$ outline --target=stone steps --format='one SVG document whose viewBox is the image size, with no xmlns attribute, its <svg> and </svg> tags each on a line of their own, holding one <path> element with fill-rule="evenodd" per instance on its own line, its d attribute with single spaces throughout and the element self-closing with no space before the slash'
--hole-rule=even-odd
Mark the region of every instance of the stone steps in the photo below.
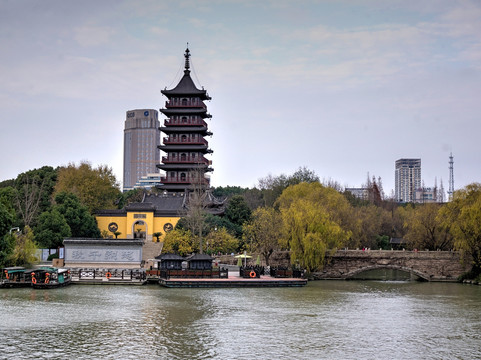
<svg viewBox="0 0 481 360">
<path fill-rule="evenodd" d="M 152 264 L 153 263 L 148 261 L 151 259 L 153 259 L 161 253 L 163 245 L 163 242 L 154 242 L 150 240 L 145 240 L 145 242 L 142 249 L 142 259 L 144 262 L 144 267 L 149 268 Z"/>
</svg>

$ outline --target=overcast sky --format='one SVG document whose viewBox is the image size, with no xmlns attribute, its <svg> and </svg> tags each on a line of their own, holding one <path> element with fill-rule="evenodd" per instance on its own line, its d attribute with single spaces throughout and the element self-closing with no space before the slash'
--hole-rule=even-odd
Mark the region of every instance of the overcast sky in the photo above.
<svg viewBox="0 0 481 360">
<path fill-rule="evenodd" d="M 212 185 L 254 186 L 262 176 L 292 173 L 301 166 L 306 166 L 324 179 L 332 179 L 344 186 L 358 187 L 365 181 L 368 174 L 382 177 L 385 192 L 389 195 L 394 186 L 394 162 L 400 158 L 422 158 L 422 180 L 431 187 L 436 177 L 448 191 L 450 151 L 454 157 L 455 189 L 481 180 L 481 2 L 448 0 L 268 1 L 229 0 L 189 1 L 76 1 L 0 0 L 0 68 L 1 154 L 0 181 L 16 177 L 19 173 L 46 165 L 57 166 L 88 159 L 93 165 L 110 165 L 121 182 L 123 169 L 123 128 L 127 109 L 162 108 L 166 100 L 160 93 L 161 89 L 174 87 L 180 78 L 187 41 L 191 50 L 194 81 L 207 90 L 212 99 L 207 105 L 212 117 L 209 126 L 214 135 L 207 139 L 214 152 L 211 156 L 213 162 Z"/>
</svg>

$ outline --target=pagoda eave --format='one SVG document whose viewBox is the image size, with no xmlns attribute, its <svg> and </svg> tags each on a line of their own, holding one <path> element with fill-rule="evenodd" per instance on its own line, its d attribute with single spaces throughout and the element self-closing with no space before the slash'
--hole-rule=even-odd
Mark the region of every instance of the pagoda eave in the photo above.
<svg viewBox="0 0 481 360">
<path fill-rule="evenodd" d="M 212 133 L 208 131 L 206 126 L 175 126 L 169 126 L 165 127 L 166 126 L 158 128 L 161 129 L 159 130 L 167 134 L 170 133 L 200 133 L 206 135 L 212 135 Z"/>
<path fill-rule="evenodd" d="M 179 143 L 179 144 L 166 145 L 162 145 L 158 146 L 159 149 L 166 152 L 189 151 L 198 151 L 204 153 L 210 153 L 213 151 L 209 149 L 208 149 L 207 145 L 196 145 Z"/>
<path fill-rule="evenodd" d="M 214 169 L 207 166 L 209 165 L 204 164 L 188 163 L 184 164 L 180 164 L 176 163 L 178 164 L 160 164 L 156 165 L 156 167 L 165 171 L 178 170 L 183 170 L 183 171 L 192 169 L 196 170 L 200 169 L 204 169 L 206 172 L 210 172 Z"/>
<path fill-rule="evenodd" d="M 208 95 L 206 90 L 197 90 L 199 89 L 185 91 L 174 89 L 170 90 L 161 90 L 161 93 L 167 97 L 168 98 L 176 97 L 193 96 L 198 97 L 202 100 L 211 100 L 211 97 Z"/>
<path fill-rule="evenodd" d="M 178 116 L 199 115 L 203 118 L 209 118 L 213 117 L 209 114 L 208 114 L 206 109 L 204 108 L 162 108 L 158 110 L 163 113 L 165 115 L 169 117 L 177 115 Z"/>
</svg>

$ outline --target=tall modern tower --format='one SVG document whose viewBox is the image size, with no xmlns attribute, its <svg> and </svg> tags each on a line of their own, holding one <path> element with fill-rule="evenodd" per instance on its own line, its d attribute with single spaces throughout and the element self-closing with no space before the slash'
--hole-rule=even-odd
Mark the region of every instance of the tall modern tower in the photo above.
<svg viewBox="0 0 481 360">
<path fill-rule="evenodd" d="M 454 159 L 452 153 L 450 153 L 449 160 L 449 184 L 448 197 L 449 201 L 452 201 L 452 199 L 454 192 Z"/>
<path fill-rule="evenodd" d="M 395 197 L 397 202 L 414 202 L 415 198 L 415 191 L 421 187 L 421 159 L 400 159 L 395 162 Z"/>
<path fill-rule="evenodd" d="M 190 52 L 187 47 L 184 54 L 185 60 L 184 74 L 177 86 L 169 90 L 165 89 L 160 92 L 169 99 L 160 111 L 167 117 L 160 130 L 167 135 L 163 140 L 163 144 L 158 148 L 166 153 L 162 158 L 162 163 L 157 167 L 165 171 L 165 176 L 161 178 L 162 184 L 160 188 L 167 191 L 180 192 L 193 189 L 197 186 L 205 189 L 209 187 L 209 179 L 205 173 L 214 170 L 209 166 L 211 162 L 204 156 L 212 152 L 205 137 L 213 134 L 209 132 L 205 118 L 211 118 L 204 101 L 211 99 L 206 90 L 197 88 L 190 75 Z"/>
<path fill-rule="evenodd" d="M 127 110 L 124 131 L 124 160 L 123 191 L 131 190 L 139 179 L 147 174 L 158 173 L 157 165 L 160 160 L 160 154 L 158 147 L 160 144 L 160 123 L 158 119 L 158 111 L 150 109 Z"/>
</svg>

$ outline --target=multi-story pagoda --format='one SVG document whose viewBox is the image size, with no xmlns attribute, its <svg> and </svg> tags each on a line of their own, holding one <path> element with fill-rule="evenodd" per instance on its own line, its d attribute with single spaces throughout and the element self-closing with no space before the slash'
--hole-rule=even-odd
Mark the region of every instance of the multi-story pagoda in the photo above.
<svg viewBox="0 0 481 360">
<path fill-rule="evenodd" d="M 163 140 L 163 144 L 158 147 L 167 154 L 162 157 L 162 163 L 156 166 L 165 171 L 165 177 L 160 178 L 162 183 L 158 188 L 169 191 L 184 191 L 199 188 L 205 189 L 209 187 L 209 179 L 205 173 L 212 171 L 211 162 L 204 156 L 213 151 L 208 148 L 208 143 L 204 136 L 212 135 L 204 119 L 211 117 L 204 102 L 211 99 L 206 90 L 197 88 L 190 75 L 190 66 L 189 62 L 190 52 L 188 47 L 185 52 L 185 66 L 184 75 L 176 87 L 170 90 L 165 89 L 160 92 L 168 98 L 165 107 L 159 110 L 166 116 L 164 126 L 159 129 L 167 135 Z"/>
</svg>

